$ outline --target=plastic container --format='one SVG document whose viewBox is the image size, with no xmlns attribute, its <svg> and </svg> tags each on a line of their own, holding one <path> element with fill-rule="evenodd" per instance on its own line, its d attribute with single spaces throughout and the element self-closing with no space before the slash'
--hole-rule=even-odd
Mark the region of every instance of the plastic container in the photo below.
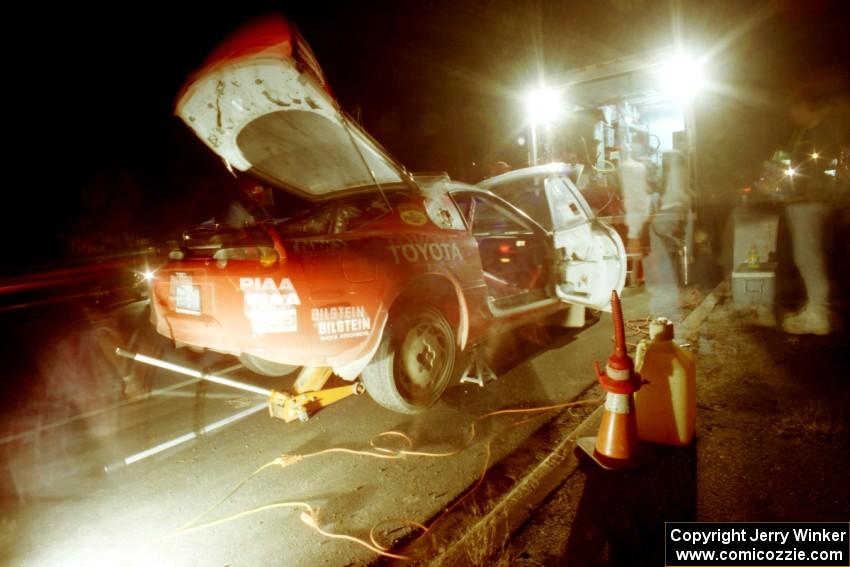
<svg viewBox="0 0 850 567">
<path fill-rule="evenodd" d="M 673 342 L 673 324 L 665 318 L 658 318 L 650 323 L 650 341 L 643 340 L 639 343 L 636 354 L 636 369 L 645 383 L 635 394 L 635 408 L 637 421 L 638 437 L 641 441 L 677 446 L 688 446 L 693 439 L 695 431 L 696 397 L 696 371 L 693 356 Z"/>
</svg>

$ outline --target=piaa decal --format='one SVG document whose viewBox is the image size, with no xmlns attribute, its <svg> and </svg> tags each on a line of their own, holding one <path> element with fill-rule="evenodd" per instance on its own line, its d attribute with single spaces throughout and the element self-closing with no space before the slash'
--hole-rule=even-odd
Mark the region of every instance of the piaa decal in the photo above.
<svg viewBox="0 0 850 567">
<path fill-rule="evenodd" d="M 243 292 L 245 315 L 250 320 L 253 332 L 259 334 L 293 332 L 297 331 L 297 314 L 294 306 L 300 305 L 300 299 L 291 281 L 287 278 L 282 278 L 279 283 L 272 278 L 240 278 L 240 288 Z"/>
</svg>

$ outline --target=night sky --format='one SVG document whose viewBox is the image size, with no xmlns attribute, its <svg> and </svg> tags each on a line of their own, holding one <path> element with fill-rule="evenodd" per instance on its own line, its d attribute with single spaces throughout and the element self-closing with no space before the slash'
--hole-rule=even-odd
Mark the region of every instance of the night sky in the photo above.
<svg viewBox="0 0 850 567">
<path fill-rule="evenodd" d="M 164 236 L 207 216 L 218 196 L 234 188 L 217 159 L 173 115 L 173 99 L 187 76 L 225 35 L 253 17 L 275 12 L 289 15 L 311 45 L 345 110 L 361 113 L 366 129 L 412 171 L 447 171 L 459 180 L 476 181 L 483 176 L 482 164 L 504 159 L 518 166 L 525 152 L 515 144 L 522 127 L 521 95 L 542 72 L 552 84 L 569 69 L 672 43 L 671 3 L 644 0 L 548 1 L 533 2 L 460 0 L 448 2 L 369 2 L 340 4 L 312 2 L 242 2 L 170 6 L 139 3 L 101 8 L 37 8 L 39 12 L 7 18 L 6 25 L 22 34 L 6 52 L 6 108 L 15 134 L 7 140 L 7 167 L 12 175 L 5 188 L 8 239 L 29 244 L 14 247 L 5 269 L 66 257 L 73 236 L 93 232 Z M 695 52 L 712 51 L 711 78 L 724 84 L 724 93 L 707 93 L 697 105 L 706 164 L 717 169 L 713 191 L 733 190 L 758 173 L 759 163 L 791 134 L 784 105 L 793 89 L 810 82 L 828 83 L 849 76 L 850 2 L 729 2 L 683 2 L 680 20 L 682 36 Z"/>
</svg>

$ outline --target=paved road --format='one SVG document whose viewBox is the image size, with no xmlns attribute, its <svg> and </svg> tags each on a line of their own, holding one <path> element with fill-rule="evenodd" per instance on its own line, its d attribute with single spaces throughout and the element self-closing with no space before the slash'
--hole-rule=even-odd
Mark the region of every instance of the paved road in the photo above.
<svg viewBox="0 0 850 567">
<path fill-rule="evenodd" d="M 378 406 L 366 395 L 347 399 L 316 414 L 308 423 L 282 423 L 261 412 L 160 454 L 105 474 L 103 468 L 145 449 L 250 408 L 264 400 L 210 384 L 194 384 L 129 403 L 104 385 L 115 380 L 94 381 L 96 388 L 66 389 L 77 393 L 50 415 L 38 410 L 40 400 L 25 399 L 5 414 L 0 433 L 5 511 L 0 533 L 0 562 L 28 565 L 156 564 L 161 565 L 342 565 L 367 563 L 376 555 L 361 545 L 320 535 L 302 522 L 300 509 L 283 506 L 267 509 L 225 523 L 159 540 L 212 506 L 253 471 L 283 454 L 306 454 L 336 447 L 368 450 L 370 441 L 384 431 L 407 433 L 418 452 L 459 452 L 449 457 L 410 456 L 395 460 L 336 453 L 312 457 L 284 468 L 274 466 L 260 473 L 202 521 L 215 520 L 274 503 L 303 502 L 319 510 L 319 526 L 326 531 L 368 539 L 370 527 L 379 524 L 378 535 L 401 536 L 399 518 L 427 522 L 476 481 L 486 460 L 485 442 L 491 441 L 493 463 L 519 446 L 546 418 L 538 418 L 516 425 L 517 418 L 499 417 L 479 422 L 477 439 L 467 444 L 469 428 L 479 415 L 506 408 L 540 406 L 571 400 L 593 382 L 592 359 L 604 360 L 610 352 L 611 320 L 606 314 L 598 323 L 580 331 L 559 333 L 540 346 L 522 332 L 504 336 L 488 345 L 488 356 L 501 378 L 483 388 L 467 384 L 454 385 L 434 408 L 420 416 L 400 416 Z M 232 359 L 165 348 L 162 357 L 213 369 L 232 365 Z M 33 435 L 24 435 L 32 426 L 50 424 L 117 402 L 116 408 Z M 267 387 L 284 388 L 287 379 L 265 379 L 240 368 L 229 376 Z M 148 375 L 148 388 L 162 389 L 186 379 L 159 370 Z M 645 297 L 626 293 L 623 301 L 628 317 L 644 314 Z M 141 303 L 126 307 L 114 317 L 124 322 L 143 320 Z M 41 358 L 62 357 L 62 338 L 39 349 Z M 65 360 L 37 367 L 61 377 L 69 369 Z M 99 338 L 79 341 L 76 347 L 95 349 Z M 163 345 L 142 337 L 140 350 Z M 56 395 L 41 404 L 56 408 Z M 89 364 L 102 373 L 115 371 Z"/>
</svg>

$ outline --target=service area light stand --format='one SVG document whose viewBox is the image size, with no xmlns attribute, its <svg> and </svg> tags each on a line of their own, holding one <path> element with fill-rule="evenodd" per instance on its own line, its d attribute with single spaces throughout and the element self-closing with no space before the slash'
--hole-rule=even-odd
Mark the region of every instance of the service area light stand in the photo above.
<svg viewBox="0 0 850 567">
<path fill-rule="evenodd" d="M 552 123 L 560 117 L 563 112 L 562 92 L 560 90 L 544 86 L 540 87 L 529 92 L 525 97 L 525 102 L 527 121 L 530 127 L 531 142 L 530 147 L 531 154 L 530 159 L 532 166 L 537 165 L 539 160 L 539 151 L 538 136 L 542 128 L 544 134 L 543 153 L 546 160 L 551 161 L 552 155 Z"/>
</svg>

